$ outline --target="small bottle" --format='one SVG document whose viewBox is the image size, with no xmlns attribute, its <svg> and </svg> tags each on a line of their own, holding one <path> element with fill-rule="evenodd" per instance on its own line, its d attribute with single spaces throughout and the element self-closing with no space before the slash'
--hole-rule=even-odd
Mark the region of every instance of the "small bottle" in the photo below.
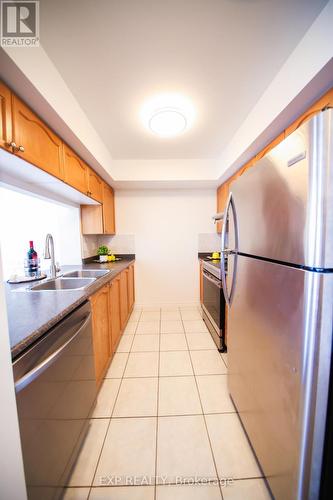
<svg viewBox="0 0 333 500">
<path fill-rule="evenodd" d="M 39 261 L 37 252 L 35 250 L 33 245 L 33 241 L 30 241 L 29 244 L 30 247 L 27 253 L 27 262 L 26 275 L 27 275 L 31 277 L 37 277 L 39 273 Z"/>
<path fill-rule="evenodd" d="M 30 247 L 27 253 L 27 258 L 30 259 L 37 259 L 38 257 L 37 252 L 34 250 L 33 241 L 29 241 L 29 245 Z"/>
</svg>

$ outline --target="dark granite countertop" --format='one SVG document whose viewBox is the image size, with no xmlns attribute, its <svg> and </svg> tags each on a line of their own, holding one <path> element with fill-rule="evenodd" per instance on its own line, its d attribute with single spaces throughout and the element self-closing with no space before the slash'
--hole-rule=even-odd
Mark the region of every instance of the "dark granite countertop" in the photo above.
<svg viewBox="0 0 333 500">
<path fill-rule="evenodd" d="M 117 275 L 135 261 L 135 256 L 129 255 L 116 262 L 110 262 L 101 264 L 94 262 L 87 262 L 81 265 L 61 267 L 61 274 L 72 270 L 83 269 L 109 269 L 113 271 L 102 277 L 95 280 L 90 286 L 83 290 L 50 291 L 30 292 L 29 288 L 37 283 L 25 284 L 15 284 L 17 285 L 6 284 L 6 296 L 9 331 L 12 359 L 16 357 L 46 332 L 68 314 L 85 301 L 94 293 L 108 282 L 113 280 Z"/>
</svg>

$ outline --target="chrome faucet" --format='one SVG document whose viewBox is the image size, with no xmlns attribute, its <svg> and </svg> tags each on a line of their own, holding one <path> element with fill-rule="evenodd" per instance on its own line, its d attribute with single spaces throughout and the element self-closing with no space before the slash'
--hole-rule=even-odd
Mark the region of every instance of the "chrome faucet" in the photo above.
<svg viewBox="0 0 333 500">
<path fill-rule="evenodd" d="M 47 259 L 51 259 L 50 272 L 50 278 L 56 278 L 57 271 L 57 267 L 55 261 L 54 247 L 54 243 L 52 235 L 49 232 L 46 236 L 45 245 L 44 258 Z"/>
</svg>

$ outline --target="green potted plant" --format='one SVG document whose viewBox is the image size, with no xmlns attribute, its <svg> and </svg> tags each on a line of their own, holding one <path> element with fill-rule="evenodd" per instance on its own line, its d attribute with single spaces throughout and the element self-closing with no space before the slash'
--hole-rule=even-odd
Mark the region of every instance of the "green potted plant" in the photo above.
<svg viewBox="0 0 333 500">
<path fill-rule="evenodd" d="M 97 253 L 99 256 L 100 263 L 101 262 L 107 262 L 108 258 L 108 254 L 109 250 L 107 246 L 103 245 L 102 245 L 98 248 Z"/>
</svg>

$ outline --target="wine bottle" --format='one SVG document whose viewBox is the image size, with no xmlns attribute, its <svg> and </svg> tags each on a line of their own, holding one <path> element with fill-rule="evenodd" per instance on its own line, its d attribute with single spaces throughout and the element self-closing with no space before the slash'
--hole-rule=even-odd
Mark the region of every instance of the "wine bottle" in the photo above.
<svg viewBox="0 0 333 500">
<path fill-rule="evenodd" d="M 38 259 L 38 255 L 34 248 L 33 243 L 33 241 L 29 241 L 29 245 L 30 247 L 27 253 L 28 271 L 28 275 L 32 277 L 34 277 L 38 275 L 38 266 L 39 268 Z"/>
<path fill-rule="evenodd" d="M 37 253 L 34 248 L 33 243 L 33 241 L 30 241 L 29 244 L 30 247 L 27 253 L 27 258 L 30 259 L 37 259 L 38 257 Z"/>
</svg>

